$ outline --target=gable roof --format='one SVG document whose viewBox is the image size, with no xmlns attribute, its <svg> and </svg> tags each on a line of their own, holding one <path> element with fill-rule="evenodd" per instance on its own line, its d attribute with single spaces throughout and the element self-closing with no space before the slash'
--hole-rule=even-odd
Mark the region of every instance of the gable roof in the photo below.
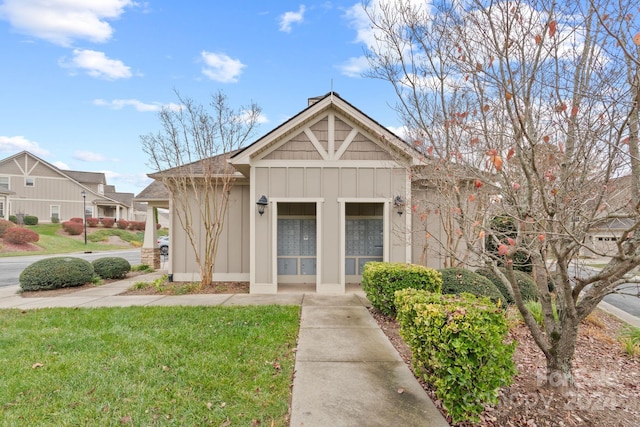
<svg viewBox="0 0 640 427">
<path fill-rule="evenodd" d="M 231 157 L 230 162 L 247 177 L 249 173 L 251 159 L 268 149 L 273 144 L 298 131 L 310 121 L 324 114 L 330 110 L 334 110 L 356 123 L 372 135 L 378 136 L 378 143 L 384 146 L 405 158 L 410 160 L 413 165 L 422 156 L 399 137 L 376 121 L 348 102 L 334 92 L 330 92 L 321 97 L 311 98 L 309 106 L 279 126 L 275 128 L 254 142 Z"/>
<path fill-rule="evenodd" d="M 103 197 L 110 202 L 114 202 L 120 204 L 124 204 L 128 207 L 132 206 L 133 197 L 133 193 L 112 193 L 115 194 L 130 194 L 130 199 L 128 203 L 123 203 L 122 201 L 126 197 L 118 198 L 122 200 L 115 199 L 105 194 L 103 196 L 85 185 L 90 184 L 106 184 L 106 178 L 104 173 L 96 172 L 72 171 L 62 170 L 50 163 L 25 150 L 11 156 L 0 160 L 0 162 L 4 162 L 12 160 L 22 156 L 28 156 L 54 171 L 58 174 L 74 182 L 87 191 L 98 197 Z"/>
<path fill-rule="evenodd" d="M 98 172 L 90 172 L 80 171 L 64 170 L 64 173 L 76 181 L 80 183 L 89 184 L 106 184 L 106 178 L 104 173 Z"/>
</svg>

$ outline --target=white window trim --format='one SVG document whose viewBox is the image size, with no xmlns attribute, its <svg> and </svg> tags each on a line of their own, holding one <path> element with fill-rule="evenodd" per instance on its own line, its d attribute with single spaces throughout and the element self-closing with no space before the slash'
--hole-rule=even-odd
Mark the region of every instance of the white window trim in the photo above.
<svg viewBox="0 0 640 427">
<path fill-rule="evenodd" d="M 10 178 L 7 176 L 0 176 L 0 179 L 6 179 L 6 187 L 2 186 L 0 186 L 0 188 L 3 188 L 7 190 L 10 190 Z"/>
<path fill-rule="evenodd" d="M 53 218 L 53 213 L 54 207 L 57 207 L 57 210 L 58 220 L 62 219 L 60 218 L 61 206 L 59 205 L 50 205 L 50 213 L 49 218 Z"/>
<path fill-rule="evenodd" d="M 24 183 L 25 185 L 25 187 L 35 187 L 35 178 L 33 177 L 25 177 Z M 32 181 L 32 185 L 29 185 L 28 183 L 30 179 Z"/>
</svg>

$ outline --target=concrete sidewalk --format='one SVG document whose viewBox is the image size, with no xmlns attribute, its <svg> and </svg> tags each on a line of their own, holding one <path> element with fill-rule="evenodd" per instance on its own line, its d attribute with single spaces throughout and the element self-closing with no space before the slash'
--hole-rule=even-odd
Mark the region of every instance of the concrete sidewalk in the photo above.
<svg viewBox="0 0 640 427">
<path fill-rule="evenodd" d="M 153 273 L 55 297 L 24 298 L 17 294 L 18 286 L 0 287 L 0 308 L 32 309 L 54 307 L 91 307 L 180 305 L 186 306 L 215 305 L 223 306 L 276 304 L 289 305 L 300 305 L 302 309 L 291 401 L 291 426 L 319 427 L 376 426 L 400 425 L 404 426 L 445 427 L 449 425 L 422 388 L 368 311 L 369 303 L 361 290 L 345 295 L 318 295 L 314 293 L 281 293 L 273 295 L 226 294 L 210 294 L 175 296 L 153 295 L 118 296 L 136 282 L 143 281 L 150 282 L 163 275 L 162 270 Z"/>
</svg>

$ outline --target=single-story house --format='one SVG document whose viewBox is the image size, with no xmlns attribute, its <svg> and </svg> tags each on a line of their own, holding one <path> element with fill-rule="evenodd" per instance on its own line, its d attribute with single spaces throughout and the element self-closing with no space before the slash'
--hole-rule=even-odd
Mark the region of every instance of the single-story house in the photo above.
<svg viewBox="0 0 640 427">
<path fill-rule="evenodd" d="M 424 162 L 422 156 L 399 137 L 334 92 L 308 100 L 308 106 L 290 119 L 231 156 L 228 160 L 235 169 L 237 178 L 231 192 L 225 224 L 214 268 L 214 281 L 248 281 L 251 293 L 275 293 L 292 284 L 304 284 L 319 293 L 344 293 L 346 284 L 360 281 L 364 264 L 369 261 L 412 262 L 419 260 L 432 268 L 442 267 L 441 257 L 425 248 L 424 235 L 412 235 L 413 221 L 421 221 L 411 210 L 414 192 L 422 198 L 429 197 L 429 188 L 413 187 L 411 168 Z M 199 280 L 199 272 L 192 249 L 172 210 L 171 194 L 160 181 L 161 172 L 148 175 L 157 180 L 135 198 L 148 204 L 147 219 L 154 207 L 169 208 L 171 245 L 168 263 L 169 272 L 176 281 Z M 142 259 L 157 266 L 159 257 L 155 243 L 155 228 L 147 226 Z"/>
</svg>

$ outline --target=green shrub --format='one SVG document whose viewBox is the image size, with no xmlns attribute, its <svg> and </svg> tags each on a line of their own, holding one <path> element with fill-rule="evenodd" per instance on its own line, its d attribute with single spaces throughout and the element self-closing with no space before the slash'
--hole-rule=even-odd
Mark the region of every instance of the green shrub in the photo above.
<svg viewBox="0 0 640 427">
<path fill-rule="evenodd" d="M 531 276 L 523 271 L 514 270 L 513 272 L 516 280 L 516 283 L 521 293 L 523 301 L 536 301 L 538 298 L 536 285 Z M 490 267 L 487 267 L 476 270 L 477 273 L 489 279 L 498 289 L 501 293 L 504 299 L 508 304 L 512 304 L 515 302 L 504 283 L 494 272 Z M 506 275 L 506 271 L 504 268 L 500 268 L 501 272 Z"/>
<path fill-rule="evenodd" d="M 440 275 L 436 270 L 426 267 L 413 264 L 378 262 L 369 262 L 363 267 L 362 283 L 362 287 L 373 307 L 379 310 L 384 314 L 390 316 L 395 316 L 394 295 L 397 290 L 409 288 L 425 290 L 432 292 L 440 293 L 442 284 L 442 280 Z"/>
<path fill-rule="evenodd" d="M 30 226 L 37 225 L 38 223 L 38 217 L 36 216 L 29 215 L 25 215 L 23 219 L 23 221 L 24 225 L 28 225 Z"/>
<path fill-rule="evenodd" d="M 10 215 L 9 217 L 9 221 L 10 221 L 15 224 L 19 223 L 18 222 L 18 219 L 16 215 Z"/>
<path fill-rule="evenodd" d="M 468 293 L 480 297 L 488 297 L 494 302 L 498 304 L 504 303 L 504 298 L 496 286 L 487 278 L 470 270 L 459 268 L 447 268 L 438 270 L 442 276 L 442 294 L 454 294 L 459 295 L 463 293 Z"/>
<path fill-rule="evenodd" d="M 119 257 L 105 257 L 94 260 L 92 263 L 95 273 L 103 279 L 119 279 L 124 278 L 129 271 L 131 271 L 131 265 L 126 259 Z"/>
<path fill-rule="evenodd" d="M 28 266 L 20 275 L 19 280 L 22 290 L 27 291 L 55 289 L 69 287 L 80 286 L 91 281 L 94 274 L 94 270 L 92 264 L 88 261 L 79 258 L 71 257 L 57 257 L 39 260 Z"/>
<path fill-rule="evenodd" d="M 544 327 L 544 316 L 541 303 L 537 301 L 525 301 L 525 306 L 540 327 Z M 554 316 L 555 321 L 558 322 L 558 314 L 556 306 L 555 301 L 552 301 L 552 308 Z"/>
<path fill-rule="evenodd" d="M 60 219 L 57 217 L 51 217 L 51 223 L 56 224 L 60 223 Z"/>
<path fill-rule="evenodd" d="M 33 230 L 17 226 L 16 227 L 12 227 L 6 230 L 3 236 L 3 238 L 6 242 L 18 245 L 21 245 L 29 243 L 33 243 L 39 241 L 39 235 Z"/>
<path fill-rule="evenodd" d="M 455 423 L 468 420 L 477 421 L 485 406 L 498 404 L 498 388 L 511 384 L 516 371 L 512 358 L 516 343 L 506 343 L 508 328 L 505 314 L 487 298 L 478 299 L 470 294 L 463 294 L 459 296 L 441 295 L 410 289 L 397 291 L 395 300 L 400 333 L 412 350 L 415 371 L 435 388 L 436 396 L 440 399 Z"/>
<path fill-rule="evenodd" d="M 0 237 L 2 237 L 6 231 L 10 228 L 15 227 L 16 225 L 14 222 L 3 219 L 0 219 Z"/>
</svg>

